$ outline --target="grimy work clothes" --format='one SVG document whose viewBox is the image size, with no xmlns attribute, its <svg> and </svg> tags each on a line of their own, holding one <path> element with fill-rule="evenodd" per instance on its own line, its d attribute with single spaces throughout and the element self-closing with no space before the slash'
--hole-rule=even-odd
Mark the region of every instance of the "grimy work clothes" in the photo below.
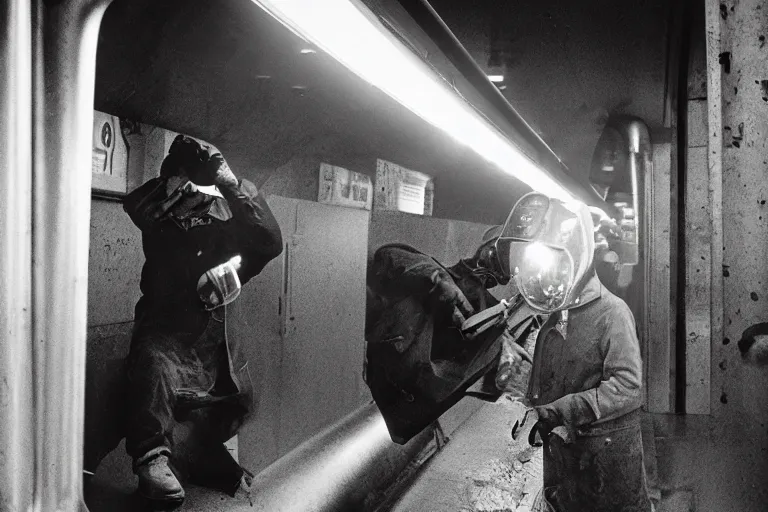
<svg viewBox="0 0 768 512">
<path fill-rule="evenodd" d="M 491 399 L 501 394 L 493 385 L 506 325 L 495 326 L 472 340 L 463 338 L 455 317 L 455 306 L 459 293 L 464 295 L 475 314 L 499 303 L 486 289 L 484 278 L 475 274 L 464 260 L 451 267 L 445 267 L 432 257 L 404 244 L 390 244 L 378 248 L 368 266 L 368 298 L 366 324 L 367 358 L 365 379 L 384 418 L 391 436 L 395 442 L 403 444 L 427 427 L 460 399 L 471 385 L 484 375 L 490 375 L 491 388 L 481 388 L 481 396 Z"/>
<path fill-rule="evenodd" d="M 197 292 L 198 280 L 205 272 L 235 256 L 243 258 L 238 274 L 243 285 L 283 251 L 280 229 L 266 202 L 252 183 L 242 179 L 239 185 L 219 188 L 226 199 L 196 193 L 177 204 L 159 220 L 148 222 L 140 204 L 150 195 L 164 199 L 165 178 L 155 178 L 127 196 L 124 208 L 141 230 L 145 259 L 140 285 L 142 296 L 136 305 L 134 330 L 127 362 L 128 386 L 126 449 L 137 464 L 149 454 L 168 452 L 176 466 L 192 465 L 208 453 L 214 460 L 223 442 L 232 437 L 256 406 L 247 362 L 236 340 L 227 339 L 225 306 L 207 312 Z M 183 445 L 185 450 L 174 450 Z"/>
<path fill-rule="evenodd" d="M 641 405 L 642 363 L 634 319 L 627 305 L 609 291 L 593 275 L 579 297 L 578 307 L 552 314 L 539 332 L 535 350 L 533 367 L 527 397 L 535 406 L 552 405 L 561 416 L 565 427 L 572 433 L 572 443 L 566 443 L 556 435 L 549 435 L 544 444 L 544 487 L 556 489 L 554 502 L 558 512 L 589 510 L 599 512 L 646 512 L 651 510 L 645 481 L 639 411 Z"/>
</svg>

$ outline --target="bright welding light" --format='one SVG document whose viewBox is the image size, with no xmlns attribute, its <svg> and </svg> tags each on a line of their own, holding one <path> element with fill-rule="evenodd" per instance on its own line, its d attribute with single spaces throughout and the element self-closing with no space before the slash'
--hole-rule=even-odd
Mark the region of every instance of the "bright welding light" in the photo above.
<svg viewBox="0 0 768 512">
<path fill-rule="evenodd" d="M 551 249 L 539 242 L 534 242 L 525 247 L 524 257 L 526 260 L 536 265 L 541 272 L 545 272 L 550 269 L 554 265 L 555 259 L 554 255 Z"/>
<path fill-rule="evenodd" d="M 502 75 L 488 75 L 488 77 L 490 81 L 496 83 L 505 81 L 504 80 L 504 76 Z"/>
<path fill-rule="evenodd" d="M 460 143 L 467 145 L 481 156 L 507 173 L 525 183 L 534 190 L 562 200 L 572 200 L 573 196 L 530 159 L 516 146 L 486 120 L 467 102 L 461 99 L 447 83 L 403 44 L 396 39 L 359 0 L 252 0 L 292 31 L 322 49 L 363 79 L 377 87 L 429 123 L 446 132 Z"/>
<path fill-rule="evenodd" d="M 242 259 L 240 255 L 237 255 L 230 258 L 229 263 L 236 269 L 234 270 L 239 270 L 242 262 Z"/>
</svg>

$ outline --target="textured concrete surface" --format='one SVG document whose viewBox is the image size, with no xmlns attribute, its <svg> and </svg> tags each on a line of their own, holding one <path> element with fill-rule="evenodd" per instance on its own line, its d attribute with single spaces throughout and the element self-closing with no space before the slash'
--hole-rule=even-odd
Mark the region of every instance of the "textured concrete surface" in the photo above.
<svg viewBox="0 0 768 512">
<path fill-rule="evenodd" d="M 486 403 L 452 435 L 447 445 L 425 467 L 410 488 L 392 508 L 394 512 L 528 511 L 541 485 L 541 450 L 528 447 L 526 434 L 534 422 L 529 419 L 522 434 L 515 441 L 510 434 L 515 421 L 522 418 L 524 409 L 522 405 L 506 398 L 495 404 Z"/>
</svg>

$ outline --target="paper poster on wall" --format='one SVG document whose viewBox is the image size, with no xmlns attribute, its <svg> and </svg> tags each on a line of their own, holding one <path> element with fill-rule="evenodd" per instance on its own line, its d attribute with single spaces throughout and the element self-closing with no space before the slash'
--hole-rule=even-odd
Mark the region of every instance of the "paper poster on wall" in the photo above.
<svg viewBox="0 0 768 512">
<path fill-rule="evenodd" d="M 411 170 L 386 160 L 378 159 L 376 173 L 376 189 L 374 197 L 374 209 L 379 210 L 393 210 L 420 215 L 431 216 L 433 207 L 434 185 L 432 177 L 423 173 Z"/>
<path fill-rule="evenodd" d="M 320 163 L 318 202 L 343 206 L 360 208 L 370 210 L 372 206 L 372 191 L 373 185 L 369 176 L 325 163 Z"/>
<path fill-rule="evenodd" d="M 103 192 L 121 195 L 127 193 L 128 155 L 128 148 L 122 133 L 119 118 L 99 111 L 94 111 L 92 142 L 92 160 L 91 164 L 92 182 L 92 189 L 96 192 Z"/>
</svg>

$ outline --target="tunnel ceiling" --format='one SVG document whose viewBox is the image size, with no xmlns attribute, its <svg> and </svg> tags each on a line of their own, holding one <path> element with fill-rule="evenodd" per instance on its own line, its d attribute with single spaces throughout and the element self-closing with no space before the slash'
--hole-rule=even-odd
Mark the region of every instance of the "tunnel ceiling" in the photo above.
<svg viewBox="0 0 768 512">
<path fill-rule="evenodd" d="M 500 222 L 516 198 L 528 189 L 490 165 L 360 79 L 324 53 L 304 55 L 299 52 L 308 45 L 248 0 L 219 0 L 211 2 L 174 0 L 117 0 L 107 9 L 98 40 L 95 109 L 199 137 L 218 146 L 236 169 L 248 168 L 247 176 L 263 182 L 275 169 L 301 153 L 333 155 L 337 162 L 352 154 L 375 155 L 437 177 L 436 189 L 442 184 L 443 196 L 455 204 L 453 219 Z M 475 196 L 484 198 L 481 205 L 469 200 Z"/>
<path fill-rule="evenodd" d="M 595 145 L 609 114 L 627 114 L 642 117 L 652 130 L 663 127 L 669 15 L 675 0 L 640 0 L 633 2 L 610 0 L 483 0 L 472 3 L 472 10 L 464 0 L 429 0 L 431 4 L 481 66 L 487 69 L 490 53 L 491 33 L 507 67 L 505 96 L 573 171 L 586 174 Z"/>
<path fill-rule="evenodd" d="M 435 176 L 447 199 L 455 204 L 453 218 L 497 222 L 527 187 L 498 171 L 465 147 L 455 143 L 321 52 L 302 56 L 300 50 L 307 45 L 248 0 L 185 1 L 181 0 L 115 0 L 106 12 L 99 37 L 95 105 L 96 109 L 203 138 L 219 147 L 232 163 L 258 182 L 300 153 L 335 155 L 342 163 L 348 154 L 371 154 Z M 471 11 L 459 0 L 432 0 L 432 4 L 482 66 L 487 64 L 489 19 L 501 20 L 501 36 L 507 43 L 507 98 L 573 171 L 584 173 L 608 113 L 636 114 L 655 128 L 663 123 L 667 7 L 662 0 L 649 0 L 632 3 L 605 0 L 501 2 L 497 0 L 473 3 Z"/>
</svg>

